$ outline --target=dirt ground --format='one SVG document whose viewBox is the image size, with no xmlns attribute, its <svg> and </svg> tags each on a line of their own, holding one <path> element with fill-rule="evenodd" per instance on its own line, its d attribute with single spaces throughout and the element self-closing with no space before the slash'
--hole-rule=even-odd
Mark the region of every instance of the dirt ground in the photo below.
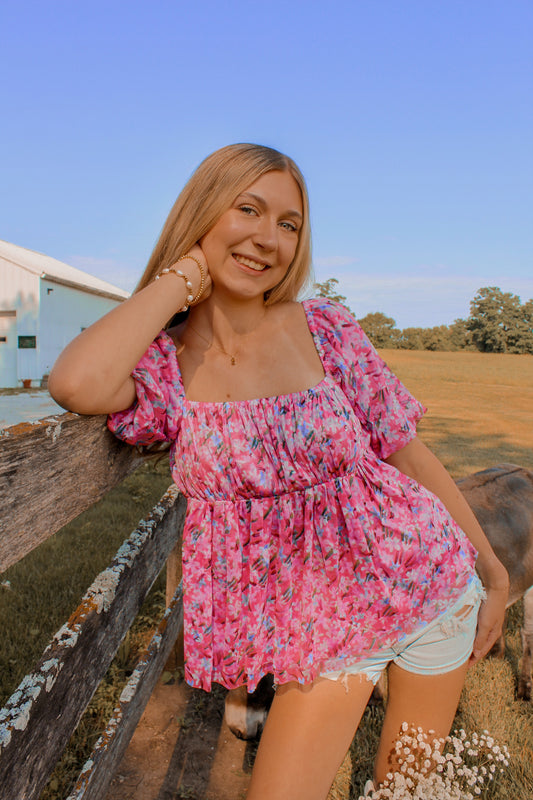
<svg viewBox="0 0 533 800">
<path fill-rule="evenodd" d="M 180 680 L 172 685 L 158 684 L 149 702 L 124 758 L 110 787 L 106 800 L 216 800 L 242 800 L 245 796 L 255 752 L 256 745 L 238 740 L 230 731 L 224 721 L 225 690 L 217 687 L 210 693 L 192 689 Z"/>
<path fill-rule="evenodd" d="M 257 742 L 245 742 L 236 738 L 224 721 L 225 690 L 217 686 L 209 693 L 193 689 L 182 681 L 169 685 L 157 684 L 105 799 L 107 800 L 244 800 L 257 747 Z M 327 800 L 343 800 L 350 797 L 351 760 L 348 753 L 331 790 Z"/>
</svg>

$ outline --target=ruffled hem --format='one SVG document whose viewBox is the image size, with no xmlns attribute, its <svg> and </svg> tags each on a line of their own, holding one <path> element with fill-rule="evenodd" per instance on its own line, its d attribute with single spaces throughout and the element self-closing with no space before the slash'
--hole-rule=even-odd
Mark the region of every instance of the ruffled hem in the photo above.
<svg viewBox="0 0 533 800">
<path fill-rule="evenodd" d="M 443 613 L 462 594 L 474 570 L 475 550 L 436 497 L 395 470 L 369 456 L 356 472 L 282 497 L 209 504 L 198 500 L 190 501 L 184 540 L 184 584 L 186 676 L 191 685 L 208 690 L 214 681 L 232 689 L 245 684 L 251 692 L 265 674 L 271 674 L 278 685 L 294 680 L 307 684 L 325 672 L 342 670 L 372 653 L 394 644 Z M 321 529 L 315 522 L 327 514 L 329 524 Z M 373 495 L 379 491 L 379 504 Z"/>
</svg>

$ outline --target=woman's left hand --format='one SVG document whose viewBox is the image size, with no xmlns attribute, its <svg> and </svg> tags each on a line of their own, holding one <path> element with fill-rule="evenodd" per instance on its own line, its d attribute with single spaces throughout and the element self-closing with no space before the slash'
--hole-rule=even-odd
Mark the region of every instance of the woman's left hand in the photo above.
<svg viewBox="0 0 533 800">
<path fill-rule="evenodd" d="M 505 612 L 508 596 L 508 586 L 494 588 L 486 587 L 487 596 L 481 604 L 478 617 L 477 631 L 472 654 L 469 661 L 470 666 L 486 656 L 501 635 L 505 617 Z"/>
<path fill-rule="evenodd" d="M 408 444 L 384 460 L 388 463 L 416 480 L 440 498 L 452 516 L 471 542 L 478 553 L 476 568 L 487 593 L 487 598 L 482 602 L 478 617 L 477 632 L 470 664 L 474 663 L 485 656 L 500 636 L 503 626 L 509 589 L 509 577 L 505 568 L 496 556 L 476 517 L 456 484 L 439 461 L 416 436 Z"/>
</svg>

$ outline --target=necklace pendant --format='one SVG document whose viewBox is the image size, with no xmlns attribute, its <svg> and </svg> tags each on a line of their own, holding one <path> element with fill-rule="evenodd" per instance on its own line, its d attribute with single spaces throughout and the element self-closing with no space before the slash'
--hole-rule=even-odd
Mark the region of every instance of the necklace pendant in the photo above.
<svg viewBox="0 0 533 800">
<path fill-rule="evenodd" d="M 231 361 L 231 365 L 236 365 L 236 360 L 234 356 L 230 356 Z"/>
</svg>

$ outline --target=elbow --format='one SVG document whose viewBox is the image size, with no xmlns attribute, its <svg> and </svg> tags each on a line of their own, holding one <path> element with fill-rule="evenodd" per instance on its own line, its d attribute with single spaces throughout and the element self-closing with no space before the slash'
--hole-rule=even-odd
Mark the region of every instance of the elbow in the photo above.
<svg viewBox="0 0 533 800">
<path fill-rule="evenodd" d="M 436 461 L 436 457 L 425 446 L 416 436 L 408 444 L 385 459 L 387 463 L 418 482 L 423 484 L 428 471 Z"/>
<path fill-rule="evenodd" d="M 48 390 L 52 398 L 61 406 L 67 410 L 79 413 L 84 413 L 79 409 L 80 389 L 76 382 L 70 374 L 63 374 L 54 367 L 49 375 L 48 384 Z"/>
<path fill-rule="evenodd" d="M 64 369 L 60 364 L 54 366 L 49 376 L 48 389 L 51 396 L 58 404 L 67 410 L 83 415 L 96 415 L 107 414 L 129 408 L 136 399 L 135 385 L 133 380 L 130 376 L 119 388 L 114 387 L 110 376 L 104 377 L 76 370 Z"/>
<path fill-rule="evenodd" d="M 51 372 L 48 381 L 48 390 L 51 396 L 60 406 L 69 411 L 85 415 L 89 415 L 101 413 L 94 403 L 94 399 L 83 385 L 72 372 L 65 372 L 54 367 Z"/>
<path fill-rule="evenodd" d="M 60 376 L 55 365 L 51 371 L 48 378 L 47 387 L 49 393 L 56 403 L 69 410 L 68 401 L 68 396 L 69 394 L 64 377 Z"/>
</svg>

